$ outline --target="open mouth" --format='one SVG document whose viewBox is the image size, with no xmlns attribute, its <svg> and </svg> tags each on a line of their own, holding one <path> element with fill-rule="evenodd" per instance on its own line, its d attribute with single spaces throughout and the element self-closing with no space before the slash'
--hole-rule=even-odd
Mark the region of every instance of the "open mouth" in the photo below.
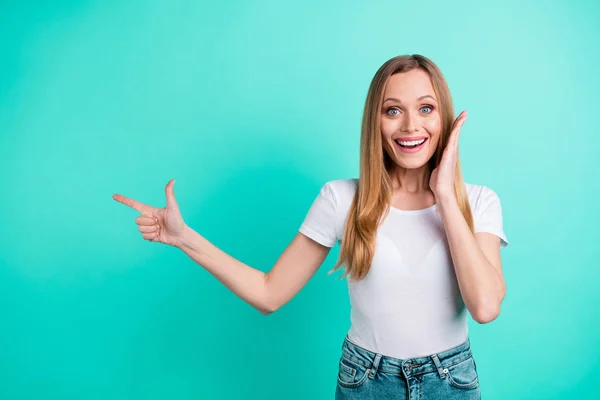
<svg viewBox="0 0 600 400">
<path fill-rule="evenodd" d="M 423 148 L 425 143 L 427 142 L 428 138 L 421 138 L 414 140 L 401 140 L 399 139 L 395 140 L 396 145 L 401 151 L 409 153 L 414 153 L 419 151 Z"/>
</svg>

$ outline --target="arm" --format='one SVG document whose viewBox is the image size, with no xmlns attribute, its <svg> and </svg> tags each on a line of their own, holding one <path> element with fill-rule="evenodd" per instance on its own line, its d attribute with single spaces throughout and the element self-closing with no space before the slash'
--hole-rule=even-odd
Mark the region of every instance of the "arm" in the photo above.
<svg viewBox="0 0 600 400">
<path fill-rule="evenodd" d="M 319 268 L 329 252 L 330 248 L 319 244 L 300 233 L 297 234 L 290 244 L 281 255 L 270 272 L 266 274 L 239 261 L 221 250 L 187 226 L 178 247 L 197 263 L 203 267 L 240 298 L 255 308 L 264 315 L 272 313 L 291 299 L 303 287 Z"/>
<path fill-rule="evenodd" d="M 466 306 L 474 319 L 480 323 L 492 322 L 500 313 L 500 305 L 506 293 L 506 288 L 503 276 L 500 254 L 500 240 L 498 236 L 483 232 L 472 234 L 453 195 L 439 199 L 440 212 L 445 229 L 460 290 Z"/>
<path fill-rule="evenodd" d="M 458 158 L 458 139 L 463 124 L 467 117 L 467 112 L 463 110 L 454 122 L 452 130 L 439 164 L 432 172 L 430 178 L 430 187 L 435 196 L 444 226 L 459 287 L 464 302 L 472 317 L 479 323 L 486 323 L 492 321 L 499 315 L 501 303 L 505 295 L 506 289 L 500 259 L 500 240 L 498 236 L 481 232 L 473 235 L 465 219 L 462 214 L 455 195 L 455 187 L 454 180 L 459 163 Z"/>
</svg>

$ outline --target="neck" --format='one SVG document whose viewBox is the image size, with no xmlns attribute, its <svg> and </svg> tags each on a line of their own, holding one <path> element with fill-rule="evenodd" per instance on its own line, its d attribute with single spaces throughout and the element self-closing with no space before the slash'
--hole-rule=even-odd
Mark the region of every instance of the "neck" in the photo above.
<svg viewBox="0 0 600 400">
<path fill-rule="evenodd" d="M 427 165 L 423 165 L 422 167 L 414 169 L 408 169 L 396 166 L 394 170 L 390 172 L 391 183 L 394 190 L 413 194 L 417 194 L 430 191 L 429 184 L 430 173 Z"/>
</svg>

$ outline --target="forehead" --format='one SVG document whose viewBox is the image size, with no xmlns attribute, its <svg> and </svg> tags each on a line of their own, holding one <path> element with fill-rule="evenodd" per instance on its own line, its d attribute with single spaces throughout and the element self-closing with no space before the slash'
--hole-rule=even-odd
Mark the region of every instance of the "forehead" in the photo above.
<svg viewBox="0 0 600 400">
<path fill-rule="evenodd" d="M 407 72 L 393 74 L 388 79 L 384 95 L 384 98 L 389 97 L 393 97 L 408 101 L 415 101 L 417 97 L 428 94 L 435 97 L 435 93 L 429 76 L 426 72 L 420 69 L 414 69 Z"/>
</svg>

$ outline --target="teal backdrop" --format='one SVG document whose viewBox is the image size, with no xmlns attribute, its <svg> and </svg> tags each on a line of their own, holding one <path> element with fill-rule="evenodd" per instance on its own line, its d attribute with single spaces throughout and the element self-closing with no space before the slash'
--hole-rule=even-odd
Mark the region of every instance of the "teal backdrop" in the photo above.
<svg viewBox="0 0 600 400">
<path fill-rule="evenodd" d="M 254 268 L 268 272 L 295 234 L 324 181 L 358 177 L 360 123 L 368 85 L 379 66 L 395 55 L 421 53 L 437 63 L 449 81 L 457 114 L 465 108 L 470 114 L 461 134 L 461 158 L 466 182 L 490 186 L 501 198 L 509 245 L 502 253 L 508 291 L 499 318 L 484 326 L 468 320 L 484 399 L 600 399 L 599 221 L 598 132 L 600 37 L 600 3 L 596 1 L 356 1 L 184 1 L 96 0 L 28 1 L 4 0 L 0 10 L 0 399 L 333 399 L 342 340 L 350 325 L 347 282 L 327 273 L 340 254 L 336 245 L 321 268 L 297 296 L 271 316 L 263 316 L 176 248 L 143 240 L 134 219 L 140 214 L 112 199 L 114 192 L 163 208 L 167 181 L 176 179 L 175 194 L 187 223 L 221 249 Z"/>
</svg>

